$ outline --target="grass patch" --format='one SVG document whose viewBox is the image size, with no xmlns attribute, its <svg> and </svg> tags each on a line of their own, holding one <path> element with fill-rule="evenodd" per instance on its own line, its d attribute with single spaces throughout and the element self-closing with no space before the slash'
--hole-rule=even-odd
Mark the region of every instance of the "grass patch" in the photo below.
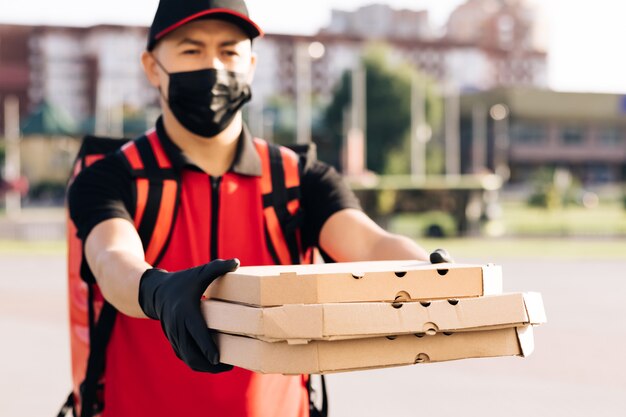
<svg viewBox="0 0 626 417">
<path fill-rule="evenodd" d="M 523 202 L 506 202 L 502 203 L 503 214 L 502 221 L 507 235 L 528 236 L 538 235 L 569 236 L 601 236 L 605 237 L 626 235 L 626 211 L 620 202 L 615 201 L 610 203 L 605 203 L 590 209 L 576 206 L 554 209 L 549 209 L 530 207 Z"/>
<path fill-rule="evenodd" d="M 14 241 L 0 240 L 0 254 L 5 255 L 17 254 L 18 255 L 25 254 L 37 256 L 38 255 L 61 255 L 67 253 L 66 240 L 54 241 Z"/>
<path fill-rule="evenodd" d="M 486 226 L 484 230 L 486 236 L 490 236 L 489 230 L 497 230 L 495 236 L 518 237 L 571 237 L 614 238 L 626 236 L 626 210 L 620 201 L 614 200 L 589 209 L 577 206 L 554 209 L 531 207 L 524 202 L 503 202 L 501 206 L 502 210 L 502 217 Z M 427 225 L 433 223 L 441 225 L 446 232 L 445 236 L 450 237 L 454 235 L 454 228 L 449 227 L 448 222 L 453 221 L 451 216 L 441 212 L 438 218 L 428 213 L 404 213 L 394 216 L 390 221 L 388 227 L 390 231 L 407 235 L 416 238 L 424 236 Z"/>
<path fill-rule="evenodd" d="M 496 259 L 513 259 L 522 258 L 526 259 L 585 260 L 597 261 L 604 260 L 626 260 L 626 241 L 617 239 L 583 239 L 561 238 L 471 238 L 441 239 L 433 239 L 419 238 L 417 242 L 428 251 L 443 248 L 447 249 L 458 262 L 467 259 L 478 259 L 485 262 L 492 262 Z"/>
<path fill-rule="evenodd" d="M 428 251 L 432 251 L 438 248 L 446 248 L 459 263 L 467 259 L 484 262 L 495 262 L 499 259 L 588 260 L 594 261 L 611 260 L 626 260 L 626 240 L 614 239 L 533 238 L 464 238 L 440 239 L 418 238 L 416 242 Z M 65 241 L 34 242 L 0 241 L 0 255 L 21 255 L 40 256 L 53 255 L 64 256 L 67 250 Z"/>
</svg>

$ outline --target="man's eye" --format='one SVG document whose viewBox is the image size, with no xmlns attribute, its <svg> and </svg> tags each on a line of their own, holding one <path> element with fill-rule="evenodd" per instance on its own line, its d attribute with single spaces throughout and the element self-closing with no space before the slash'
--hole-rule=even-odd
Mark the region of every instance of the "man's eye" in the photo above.
<svg viewBox="0 0 626 417">
<path fill-rule="evenodd" d="M 230 50 L 226 50 L 222 52 L 227 56 L 232 57 L 239 56 L 239 54 L 235 51 Z"/>
<path fill-rule="evenodd" d="M 182 54 L 187 55 L 194 55 L 199 54 L 199 50 L 184 50 L 182 53 Z"/>
</svg>

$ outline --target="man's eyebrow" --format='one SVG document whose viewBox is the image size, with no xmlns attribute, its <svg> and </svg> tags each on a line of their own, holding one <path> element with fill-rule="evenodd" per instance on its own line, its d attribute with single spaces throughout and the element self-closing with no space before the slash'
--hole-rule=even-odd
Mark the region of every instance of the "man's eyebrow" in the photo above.
<svg viewBox="0 0 626 417">
<path fill-rule="evenodd" d="M 234 39 L 232 40 L 227 40 L 220 43 L 220 47 L 225 47 L 234 46 L 241 42 L 242 41 Z"/>
<path fill-rule="evenodd" d="M 185 44 L 189 44 L 200 47 L 205 45 L 204 42 L 186 37 L 187 38 L 184 38 L 180 41 L 178 42 L 177 46 L 183 45 Z"/>
</svg>

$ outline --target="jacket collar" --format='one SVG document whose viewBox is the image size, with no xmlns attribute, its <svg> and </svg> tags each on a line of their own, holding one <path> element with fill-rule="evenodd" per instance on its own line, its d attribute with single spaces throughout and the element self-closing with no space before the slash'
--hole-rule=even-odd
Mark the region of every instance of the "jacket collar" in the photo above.
<svg viewBox="0 0 626 417">
<path fill-rule="evenodd" d="M 261 176 L 262 172 L 260 157 L 254 144 L 253 138 L 246 125 L 244 124 L 242 131 L 237 143 L 237 147 L 235 157 L 233 163 L 227 172 L 250 176 Z M 156 127 L 156 133 L 166 153 L 170 159 L 175 169 L 180 170 L 187 168 L 199 169 L 182 151 L 171 139 L 167 134 L 161 117 L 157 120 Z"/>
</svg>

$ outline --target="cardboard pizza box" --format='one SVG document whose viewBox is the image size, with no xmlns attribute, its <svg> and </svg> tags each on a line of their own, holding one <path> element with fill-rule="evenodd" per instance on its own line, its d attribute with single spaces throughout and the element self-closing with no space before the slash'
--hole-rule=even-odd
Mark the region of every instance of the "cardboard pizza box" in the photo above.
<svg viewBox="0 0 626 417">
<path fill-rule="evenodd" d="M 205 294 L 209 298 L 263 307 L 293 304 L 313 304 L 357 302 L 427 300 L 484 296 L 502 293 L 502 278 L 501 267 L 494 265 L 433 264 L 417 261 L 383 261 L 371 262 L 277 266 L 242 267 L 214 281 Z"/>
<path fill-rule="evenodd" d="M 285 342 L 273 343 L 247 337 L 218 333 L 217 337 L 221 362 L 261 373 L 300 374 L 327 373 L 371 369 L 414 364 L 476 358 L 508 356 L 529 356 L 534 349 L 531 325 L 523 327 L 447 334 L 439 333 L 433 336 L 421 336 L 407 335 L 390 338 L 385 337 L 331 341 L 317 341 L 300 345 L 291 345 Z"/>
<path fill-rule="evenodd" d="M 244 335 L 268 341 L 287 341 L 291 344 L 307 342 L 311 340 L 332 340 L 406 334 L 424 334 L 433 335 L 440 332 L 468 331 L 541 324 L 547 322 L 540 293 L 512 293 L 480 297 L 416 302 L 394 303 L 378 302 L 364 303 L 301 304 L 262 308 L 213 300 L 202 301 L 202 310 L 209 327 L 224 333 Z"/>
</svg>

